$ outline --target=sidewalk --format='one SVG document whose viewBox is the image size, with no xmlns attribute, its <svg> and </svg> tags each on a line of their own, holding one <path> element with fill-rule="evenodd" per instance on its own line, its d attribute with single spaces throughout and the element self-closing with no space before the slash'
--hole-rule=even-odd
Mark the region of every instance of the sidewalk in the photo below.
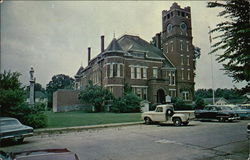
<svg viewBox="0 0 250 160">
<path fill-rule="evenodd" d="M 60 134 L 70 132 L 86 130 L 93 129 L 107 128 L 116 127 L 128 126 L 135 125 L 139 125 L 145 123 L 142 121 L 138 122 L 134 122 L 124 123 L 117 123 L 107 124 L 97 125 L 81 126 L 72 127 L 58 128 L 52 128 L 36 129 L 34 131 L 34 136 L 40 135 L 43 134 Z"/>
</svg>

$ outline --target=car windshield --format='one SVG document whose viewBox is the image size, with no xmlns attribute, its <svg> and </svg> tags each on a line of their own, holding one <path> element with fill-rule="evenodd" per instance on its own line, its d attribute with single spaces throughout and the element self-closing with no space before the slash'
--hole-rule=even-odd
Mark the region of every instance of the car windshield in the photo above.
<svg viewBox="0 0 250 160">
<path fill-rule="evenodd" d="M 0 123 L 1 126 L 12 125 L 19 125 L 20 123 L 16 120 L 1 120 Z"/>
</svg>

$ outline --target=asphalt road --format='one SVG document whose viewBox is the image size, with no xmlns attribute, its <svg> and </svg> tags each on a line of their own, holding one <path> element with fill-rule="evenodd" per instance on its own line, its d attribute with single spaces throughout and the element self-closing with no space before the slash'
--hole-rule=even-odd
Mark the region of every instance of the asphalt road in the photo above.
<svg viewBox="0 0 250 160">
<path fill-rule="evenodd" d="M 26 138 L 24 143 L 19 145 L 13 145 L 2 147 L 0 150 L 13 152 L 18 151 L 37 149 L 58 148 L 67 148 L 77 154 L 81 160 L 247 160 L 249 152 L 249 142 L 247 136 L 246 127 L 249 120 L 245 120 L 231 123 L 207 122 L 192 121 L 189 126 L 177 127 L 169 125 L 141 125 L 122 127 L 89 130 L 80 132 L 73 132 L 64 134 L 36 136 Z"/>
</svg>

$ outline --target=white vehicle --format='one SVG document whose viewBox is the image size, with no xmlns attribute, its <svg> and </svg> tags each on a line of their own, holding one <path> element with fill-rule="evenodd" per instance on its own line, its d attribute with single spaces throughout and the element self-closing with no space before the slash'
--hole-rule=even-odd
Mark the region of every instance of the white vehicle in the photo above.
<svg viewBox="0 0 250 160">
<path fill-rule="evenodd" d="M 150 124 L 154 122 L 165 123 L 172 123 L 176 126 L 184 125 L 188 125 L 189 121 L 195 118 L 195 116 L 194 111 L 174 111 L 173 105 L 171 104 L 165 104 L 161 105 L 158 105 L 155 110 L 156 111 L 151 111 L 142 113 L 141 118 L 141 119 L 145 121 L 146 124 Z"/>
</svg>

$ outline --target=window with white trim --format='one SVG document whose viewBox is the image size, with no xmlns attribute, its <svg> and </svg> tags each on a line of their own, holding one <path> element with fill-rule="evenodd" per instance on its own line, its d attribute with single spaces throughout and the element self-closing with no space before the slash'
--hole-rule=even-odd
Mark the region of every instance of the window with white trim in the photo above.
<svg viewBox="0 0 250 160">
<path fill-rule="evenodd" d="M 135 67 L 131 67 L 131 79 L 135 79 Z"/>
<path fill-rule="evenodd" d="M 171 49 L 172 53 L 174 49 L 174 45 L 172 40 L 171 42 Z"/>
<path fill-rule="evenodd" d="M 117 77 L 120 77 L 121 73 L 120 75 L 121 69 L 120 68 L 121 64 L 117 64 Z"/>
<path fill-rule="evenodd" d="M 182 68 L 181 73 L 181 77 L 183 81 L 184 79 L 184 69 Z"/>
<path fill-rule="evenodd" d="M 157 68 L 153 68 L 153 78 L 158 78 L 158 69 Z"/>
<path fill-rule="evenodd" d="M 110 73 L 109 77 L 113 77 L 113 64 L 110 64 Z"/>
<path fill-rule="evenodd" d="M 188 80 L 190 80 L 190 70 L 188 70 L 187 75 Z"/>
<path fill-rule="evenodd" d="M 190 60 L 188 55 L 187 57 L 187 64 L 189 67 L 190 64 Z"/>
<path fill-rule="evenodd" d="M 183 100 L 188 100 L 189 98 L 189 92 L 187 91 L 182 91 L 182 94 Z"/>
<path fill-rule="evenodd" d="M 186 41 L 187 51 L 189 51 L 189 41 Z"/>
<path fill-rule="evenodd" d="M 141 68 L 140 67 L 136 67 L 136 79 L 141 79 Z"/>
<path fill-rule="evenodd" d="M 182 52 L 183 49 L 183 40 L 180 40 L 180 48 Z"/>
<path fill-rule="evenodd" d="M 143 68 L 142 71 L 143 69 L 143 79 L 147 79 L 147 68 Z"/>
<path fill-rule="evenodd" d="M 181 57 L 181 65 L 184 65 L 184 59 L 182 54 Z"/>
<path fill-rule="evenodd" d="M 175 73 L 176 72 L 172 71 L 172 85 L 175 85 Z"/>
</svg>

